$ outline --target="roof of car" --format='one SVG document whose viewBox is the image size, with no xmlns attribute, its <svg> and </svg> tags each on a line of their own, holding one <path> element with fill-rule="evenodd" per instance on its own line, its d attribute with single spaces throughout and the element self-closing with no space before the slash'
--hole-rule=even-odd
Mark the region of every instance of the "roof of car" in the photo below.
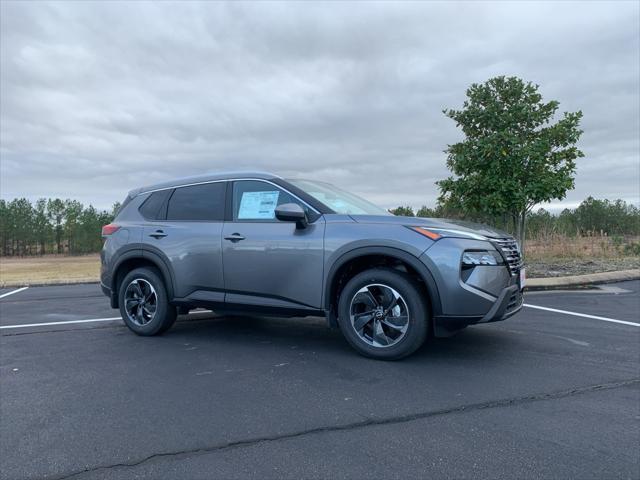
<svg viewBox="0 0 640 480">
<path fill-rule="evenodd" d="M 271 173 L 262 171 L 232 171 L 228 172 L 210 173 L 193 176 L 179 178 L 134 189 L 129 192 L 129 196 L 133 197 L 142 193 L 176 187 L 209 182 L 220 180 L 243 179 L 263 179 L 267 180 L 281 177 Z"/>
</svg>

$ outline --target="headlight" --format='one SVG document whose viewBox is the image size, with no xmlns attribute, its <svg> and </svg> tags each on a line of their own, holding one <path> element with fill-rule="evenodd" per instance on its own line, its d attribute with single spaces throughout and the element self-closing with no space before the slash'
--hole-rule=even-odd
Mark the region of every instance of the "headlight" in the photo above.
<svg viewBox="0 0 640 480">
<path fill-rule="evenodd" d="M 458 230 L 441 228 L 416 226 L 406 226 L 409 228 L 418 233 L 435 241 L 443 237 L 465 238 L 483 241 L 488 240 L 487 237 L 471 232 L 462 231 Z"/>
<path fill-rule="evenodd" d="M 463 253 L 462 261 L 463 265 L 468 266 L 491 265 L 497 265 L 502 263 L 501 259 L 497 253 L 493 253 L 488 251 L 467 251 Z"/>
</svg>

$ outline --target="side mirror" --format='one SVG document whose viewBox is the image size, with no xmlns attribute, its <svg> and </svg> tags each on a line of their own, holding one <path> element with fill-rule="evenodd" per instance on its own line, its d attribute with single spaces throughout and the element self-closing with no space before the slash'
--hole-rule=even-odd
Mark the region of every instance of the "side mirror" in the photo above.
<svg viewBox="0 0 640 480">
<path fill-rule="evenodd" d="M 302 207 L 298 204 L 294 203 L 286 203 L 278 206 L 275 210 L 275 215 L 277 219 L 281 221 L 292 222 L 296 222 L 297 228 L 305 228 L 308 224 L 308 219 L 306 213 Z"/>
</svg>

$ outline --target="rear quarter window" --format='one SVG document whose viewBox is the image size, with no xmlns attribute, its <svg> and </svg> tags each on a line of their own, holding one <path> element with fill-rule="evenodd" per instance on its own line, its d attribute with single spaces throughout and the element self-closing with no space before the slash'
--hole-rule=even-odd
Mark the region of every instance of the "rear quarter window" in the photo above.
<svg viewBox="0 0 640 480">
<path fill-rule="evenodd" d="M 161 212 L 161 209 L 165 203 L 171 192 L 171 190 L 161 190 L 163 191 L 152 192 L 139 208 L 139 210 L 143 217 L 149 220 L 154 220 L 164 218 L 164 212 Z"/>
</svg>

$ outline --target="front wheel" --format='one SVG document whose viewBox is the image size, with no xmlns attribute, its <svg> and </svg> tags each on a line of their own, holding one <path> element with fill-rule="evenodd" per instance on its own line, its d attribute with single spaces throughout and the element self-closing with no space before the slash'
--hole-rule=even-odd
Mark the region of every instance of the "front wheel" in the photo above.
<svg viewBox="0 0 640 480">
<path fill-rule="evenodd" d="M 121 283 L 119 291 L 119 304 L 121 315 L 127 327 L 137 334 L 144 336 L 150 336 L 162 333 L 170 328 L 176 320 L 176 308 L 169 304 L 167 292 L 161 277 L 155 269 L 145 267 L 136 269 L 128 273 Z"/>
<path fill-rule="evenodd" d="M 417 282 L 406 273 L 391 269 L 377 268 L 359 273 L 349 280 L 341 293 L 338 305 L 339 326 L 343 334 L 352 347 L 362 354 L 371 358 L 391 360 L 402 358 L 411 354 L 423 344 L 427 336 L 428 328 L 428 310 L 421 290 Z"/>
</svg>

